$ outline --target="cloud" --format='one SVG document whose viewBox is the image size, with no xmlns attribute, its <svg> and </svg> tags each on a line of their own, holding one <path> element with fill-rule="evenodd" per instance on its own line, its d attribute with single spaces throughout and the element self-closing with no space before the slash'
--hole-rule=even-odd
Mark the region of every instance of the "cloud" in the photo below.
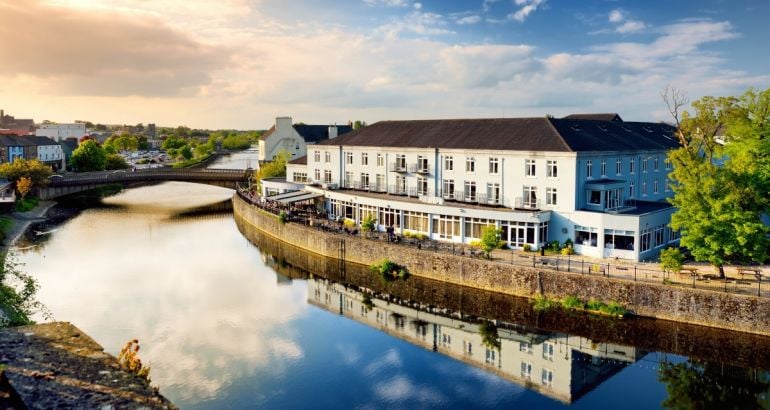
<svg viewBox="0 0 770 410">
<path fill-rule="evenodd" d="M 517 21 L 522 22 L 533 12 L 537 10 L 540 6 L 544 4 L 546 0 L 515 0 L 515 4 L 518 6 L 522 6 L 519 10 L 514 13 L 508 15 L 508 19 L 512 19 Z"/>
<path fill-rule="evenodd" d="M 491 9 L 493 4 L 497 3 L 500 0 L 484 0 L 482 4 L 482 8 L 485 13 L 489 12 Z"/>
<path fill-rule="evenodd" d="M 620 34 L 628 34 L 638 32 L 646 28 L 647 26 L 643 21 L 637 20 L 632 20 L 627 18 L 628 14 L 625 10 L 619 9 L 613 9 L 608 15 L 608 21 L 616 25 L 615 29 L 613 31 Z M 600 34 L 609 32 L 609 30 L 601 30 L 591 33 L 593 34 Z"/>
<path fill-rule="evenodd" d="M 404 16 L 392 19 L 390 23 L 381 26 L 376 29 L 376 33 L 385 34 L 388 39 L 396 39 L 400 34 L 405 33 L 427 36 L 431 36 L 453 34 L 454 32 L 446 28 L 447 24 L 446 19 L 440 14 L 416 10 Z"/>
<path fill-rule="evenodd" d="M 482 19 L 480 16 L 476 15 L 470 15 L 463 17 L 459 18 L 455 21 L 457 25 L 458 24 L 463 25 L 467 25 L 479 23 Z"/>
<path fill-rule="evenodd" d="M 405 0 L 363 0 L 364 3 L 370 6 L 376 6 L 397 7 L 406 7 L 410 5 L 409 1 Z"/>
<path fill-rule="evenodd" d="M 609 13 L 608 18 L 609 22 L 614 23 L 619 23 L 623 21 L 625 17 L 623 11 L 619 9 L 614 9 Z"/>
<path fill-rule="evenodd" d="M 640 31 L 646 28 L 646 24 L 640 21 L 630 20 L 623 23 L 622 25 L 618 26 L 615 30 L 617 33 L 624 34 L 632 33 Z"/>
<path fill-rule="evenodd" d="M 21 5 L 0 0 L 0 38 L 15 39 L 21 33 L 28 33 L 22 41 L 3 41 L 4 62 L 0 67 L 0 76 L 12 77 L 24 75 L 39 79 L 50 92 L 69 95 L 93 95 L 116 96 L 138 95 L 149 96 L 176 96 L 197 94 L 198 88 L 211 82 L 211 74 L 229 62 L 232 54 L 225 48 L 206 45 L 164 25 L 162 21 L 153 18 L 133 19 L 121 14 L 45 6 L 34 3 Z"/>
</svg>

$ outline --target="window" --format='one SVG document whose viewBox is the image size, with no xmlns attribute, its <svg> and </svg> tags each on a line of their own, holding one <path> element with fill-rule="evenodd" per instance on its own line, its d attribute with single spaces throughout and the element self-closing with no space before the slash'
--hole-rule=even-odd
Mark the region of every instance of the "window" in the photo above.
<svg viewBox="0 0 770 410">
<path fill-rule="evenodd" d="M 598 236 L 597 228 L 575 225 L 575 238 L 574 243 L 578 245 L 595 247 L 597 246 Z"/>
<path fill-rule="evenodd" d="M 496 359 L 496 351 L 488 348 L 486 350 L 485 362 L 488 364 L 494 364 Z"/>
<path fill-rule="evenodd" d="M 492 174 L 498 174 L 499 172 L 499 159 L 497 158 L 489 158 L 489 173 Z"/>
<path fill-rule="evenodd" d="M 632 181 L 630 181 L 629 188 L 629 198 L 634 198 L 634 182 Z"/>
<path fill-rule="evenodd" d="M 424 196 L 428 194 L 428 182 L 427 178 L 423 177 L 418 177 L 417 180 L 417 189 L 418 195 Z"/>
<path fill-rule="evenodd" d="M 531 353 L 532 353 L 533 350 L 532 345 L 530 342 L 520 342 L 520 352 Z"/>
<path fill-rule="evenodd" d="M 376 177 L 376 187 L 373 189 L 381 192 L 386 190 L 386 188 L 385 175 L 381 174 L 377 174 Z"/>
<path fill-rule="evenodd" d="M 553 360 L 554 352 L 554 344 L 549 342 L 545 342 L 542 346 L 543 347 L 543 351 L 542 358 L 551 361 Z"/>
<path fill-rule="evenodd" d="M 533 208 L 537 207 L 537 187 L 531 186 L 524 186 L 523 189 L 524 198 L 523 199 L 523 205 L 529 208 Z"/>
<path fill-rule="evenodd" d="M 458 216 L 433 215 L 433 236 L 443 239 L 451 239 L 456 236 L 457 237 L 461 236 L 460 223 L 462 219 Z"/>
<path fill-rule="evenodd" d="M 635 158 L 630 158 L 629 165 L 629 172 L 630 174 L 634 174 L 635 170 Z"/>
<path fill-rule="evenodd" d="M 428 172 L 429 168 L 428 159 L 427 157 L 419 156 L 418 155 L 417 164 L 417 168 L 418 166 L 417 172 L 422 172 L 424 173 Z"/>
<path fill-rule="evenodd" d="M 655 241 L 655 246 L 661 246 L 665 244 L 664 235 L 665 230 L 665 226 L 663 225 L 659 225 L 661 226 L 656 227 L 654 235 Z"/>
<path fill-rule="evenodd" d="M 592 160 L 586 160 L 586 174 L 587 178 L 592 178 L 593 170 L 593 164 Z"/>
<path fill-rule="evenodd" d="M 531 363 L 523 362 L 522 360 L 521 365 L 521 377 L 523 378 L 530 379 L 531 377 L 532 369 L 532 365 Z"/>
<path fill-rule="evenodd" d="M 665 170 L 669 171 L 672 170 L 672 164 L 671 162 L 667 157 L 664 161 Z"/>
<path fill-rule="evenodd" d="M 320 162 L 320 151 L 314 151 L 314 162 Z"/>
<path fill-rule="evenodd" d="M 367 173 L 361 173 L 360 180 L 360 188 L 363 189 L 369 189 L 369 174 Z"/>
<path fill-rule="evenodd" d="M 396 156 L 396 161 L 395 163 L 396 171 L 405 171 L 406 169 L 406 159 L 405 155 L 401 154 L 397 155 Z"/>
<path fill-rule="evenodd" d="M 526 159 L 525 162 L 525 175 L 531 177 L 535 177 L 536 175 L 536 164 L 535 160 L 531 159 Z"/>
<path fill-rule="evenodd" d="M 642 171 L 643 173 L 647 173 L 648 169 L 648 159 L 650 158 L 644 158 L 646 159 L 642 160 Z"/>
<path fill-rule="evenodd" d="M 658 156 L 655 156 L 653 162 L 653 168 L 655 172 L 659 171 L 659 160 Z"/>
<path fill-rule="evenodd" d="M 622 173 L 622 160 L 619 156 L 616 160 L 616 175 L 621 175 Z"/>
<path fill-rule="evenodd" d="M 542 369 L 541 383 L 545 386 L 552 386 L 553 380 L 553 371 L 546 369 Z"/>
<path fill-rule="evenodd" d="M 475 181 L 465 181 L 464 184 L 464 196 L 466 201 L 475 201 L 476 199 L 476 185 Z"/>
<path fill-rule="evenodd" d="M 548 160 L 547 163 L 547 177 L 551 178 L 555 178 L 559 176 L 558 175 L 557 161 L 553 160 Z"/>
<path fill-rule="evenodd" d="M 487 203 L 489 204 L 496 205 L 500 203 L 500 183 L 487 183 Z"/>
<path fill-rule="evenodd" d="M 471 173 L 475 172 L 475 158 L 471 157 L 467 157 L 469 158 L 466 158 L 466 172 Z"/>
<path fill-rule="evenodd" d="M 443 346 L 448 347 L 451 345 L 451 335 L 443 334 L 442 333 L 442 337 L 441 342 Z"/>
<path fill-rule="evenodd" d="M 321 179 L 320 169 L 315 169 L 314 172 L 314 181 L 320 181 Z"/>
<path fill-rule="evenodd" d="M 385 158 L 383 154 L 378 153 L 376 159 L 378 168 L 379 167 L 383 167 L 385 164 Z"/>
<path fill-rule="evenodd" d="M 406 194 L 406 178 L 402 175 L 396 175 L 395 182 L 395 191 L 391 193 L 400 194 Z"/>
<path fill-rule="evenodd" d="M 348 164 L 353 164 L 353 153 L 351 152 L 346 152 L 345 155 L 345 163 Z"/>
<path fill-rule="evenodd" d="M 349 171 L 345 173 L 344 186 L 346 188 L 353 188 L 353 172 L 349 172 Z"/>
<path fill-rule="evenodd" d="M 449 171 L 453 171 L 453 157 L 451 156 L 446 156 L 444 159 L 444 170 Z"/>
<path fill-rule="evenodd" d="M 325 170 L 324 173 L 324 182 L 327 183 L 331 183 L 332 181 L 332 171 L 330 170 Z"/>
<path fill-rule="evenodd" d="M 659 182 L 658 178 L 655 178 L 653 184 L 653 192 L 654 194 L 658 194 L 659 192 Z"/>
<path fill-rule="evenodd" d="M 325 163 L 330 163 L 331 161 L 331 153 L 329 152 L 325 152 Z"/>
<path fill-rule="evenodd" d="M 546 204 L 549 205 L 553 205 L 553 206 L 557 205 L 557 189 L 555 188 L 546 188 Z"/>
<path fill-rule="evenodd" d="M 652 232 L 650 229 L 646 229 L 641 232 L 640 239 L 641 244 L 640 245 L 640 252 L 644 252 L 650 249 L 651 247 L 651 240 Z"/>
<path fill-rule="evenodd" d="M 294 172 L 293 175 L 293 181 L 296 182 L 303 183 L 307 182 L 307 173 L 303 172 Z"/>
<path fill-rule="evenodd" d="M 601 203 L 601 191 L 593 190 L 588 192 L 590 193 L 589 194 L 588 203 L 594 205 L 600 205 Z"/>
<path fill-rule="evenodd" d="M 669 192 L 671 191 L 670 182 L 667 178 L 663 181 L 665 181 L 665 192 Z"/>
<path fill-rule="evenodd" d="M 600 166 L 601 176 L 604 177 L 607 175 L 606 172 L 606 160 L 602 159 L 600 163 Z"/>
<path fill-rule="evenodd" d="M 647 194 L 647 181 L 645 180 L 642 181 L 641 192 L 642 196 L 646 196 Z"/>
<path fill-rule="evenodd" d="M 368 165 L 368 153 L 361 153 L 361 165 Z"/>
<path fill-rule="evenodd" d="M 450 179 L 446 179 L 444 180 L 443 181 L 443 197 L 446 198 L 454 199 L 453 194 L 454 196 L 454 180 Z"/>
</svg>

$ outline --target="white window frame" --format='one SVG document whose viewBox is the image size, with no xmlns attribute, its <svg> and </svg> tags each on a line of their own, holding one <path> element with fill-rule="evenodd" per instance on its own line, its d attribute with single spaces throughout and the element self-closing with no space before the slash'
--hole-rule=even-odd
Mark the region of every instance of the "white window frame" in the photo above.
<svg viewBox="0 0 770 410">
<path fill-rule="evenodd" d="M 534 159 L 525 159 L 525 176 L 530 177 L 536 177 L 536 160 Z"/>
<path fill-rule="evenodd" d="M 551 187 L 547 187 L 546 190 L 546 203 L 547 205 L 556 206 L 557 204 L 557 188 Z"/>
<path fill-rule="evenodd" d="M 475 173 L 475 158 L 473 157 L 466 157 L 466 173 Z"/>
<path fill-rule="evenodd" d="M 361 165 L 366 166 L 368 165 L 368 153 L 364 152 L 365 153 L 361 153 Z"/>
<path fill-rule="evenodd" d="M 499 174 L 499 158 L 495 157 L 490 157 L 489 160 L 489 173 L 493 175 L 495 175 Z"/>
<path fill-rule="evenodd" d="M 557 178 L 558 176 L 558 165 L 556 160 L 547 160 L 547 177 L 550 178 Z"/>
<path fill-rule="evenodd" d="M 445 156 L 444 159 L 444 170 L 447 171 L 453 171 L 453 156 Z"/>
</svg>

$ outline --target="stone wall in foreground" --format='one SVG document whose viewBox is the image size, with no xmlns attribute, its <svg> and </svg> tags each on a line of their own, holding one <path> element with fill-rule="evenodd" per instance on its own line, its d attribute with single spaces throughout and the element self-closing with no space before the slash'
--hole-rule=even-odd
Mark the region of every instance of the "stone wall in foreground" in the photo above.
<svg viewBox="0 0 770 410">
<path fill-rule="evenodd" d="M 635 282 L 602 276 L 560 272 L 545 269 L 524 267 L 424 250 L 360 238 L 337 235 L 292 223 L 282 224 L 277 217 L 249 204 L 236 195 L 233 197 L 234 215 L 239 222 L 249 224 L 275 238 L 311 252 L 360 264 L 369 265 L 386 258 L 407 267 L 410 273 L 417 276 L 474 288 L 531 298 L 541 294 L 550 298 L 562 298 L 566 296 L 576 296 L 584 300 L 595 299 L 608 303 L 615 300 L 638 315 L 766 335 L 770 335 L 770 300 L 766 298 L 709 291 L 645 282 Z"/>
</svg>

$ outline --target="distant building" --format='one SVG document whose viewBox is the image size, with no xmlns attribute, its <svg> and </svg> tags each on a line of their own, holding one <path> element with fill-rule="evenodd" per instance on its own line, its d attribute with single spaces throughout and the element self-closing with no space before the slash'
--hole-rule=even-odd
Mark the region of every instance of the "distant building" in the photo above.
<svg viewBox="0 0 770 410">
<path fill-rule="evenodd" d="M 73 151 L 78 148 L 78 139 L 74 138 L 69 138 L 60 142 L 61 147 L 63 152 L 65 167 L 67 163 L 68 163 L 72 156 Z"/>
<path fill-rule="evenodd" d="M 149 124 L 148 123 L 144 130 L 144 135 L 148 137 L 148 139 L 154 139 L 156 136 L 156 126 L 153 122 Z"/>
<path fill-rule="evenodd" d="M 292 124 L 292 117 L 276 117 L 276 124 L 260 137 L 259 142 L 259 150 L 258 159 L 261 161 L 267 161 L 271 160 L 281 151 L 285 150 L 291 154 L 291 159 L 298 158 L 306 155 L 307 151 L 307 145 L 311 145 L 326 140 L 335 138 L 340 135 L 352 131 L 352 126 L 320 125 Z"/>
<path fill-rule="evenodd" d="M 5 129 L 24 130 L 26 134 L 34 130 L 34 120 L 30 119 L 17 119 L 14 117 L 9 115 L 5 115 L 4 110 L 0 109 L 0 129 Z"/>
<path fill-rule="evenodd" d="M 70 124 L 43 124 L 38 127 L 35 132 L 35 136 L 47 137 L 59 142 L 71 137 L 78 138 L 83 137 L 86 133 L 85 123 L 72 123 Z"/>
<path fill-rule="evenodd" d="M 61 144 L 47 137 L 29 136 L 27 137 L 22 137 L 22 139 L 27 140 L 36 146 L 37 152 L 37 159 L 42 162 L 51 166 L 54 171 L 57 171 L 65 168 L 64 155 Z"/>
</svg>

